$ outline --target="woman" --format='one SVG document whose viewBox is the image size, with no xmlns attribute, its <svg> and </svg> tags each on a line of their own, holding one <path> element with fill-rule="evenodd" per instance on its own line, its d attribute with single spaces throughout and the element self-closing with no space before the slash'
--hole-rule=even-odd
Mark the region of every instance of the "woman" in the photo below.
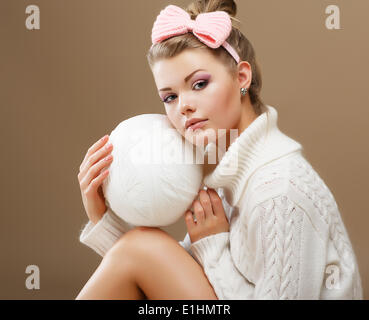
<svg viewBox="0 0 369 320">
<path fill-rule="evenodd" d="M 252 45 L 238 29 L 231 25 L 237 10 L 233 0 L 194 1 L 185 11 L 176 6 L 168 6 L 158 16 L 152 31 L 153 46 L 149 50 L 148 59 L 160 97 L 164 104 L 167 116 L 173 125 L 186 139 L 195 144 L 203 140 L 207 146 L 220 146 L 221 139 L 226 138 L 224 153 L 214 169 L 209 166 L 203 182 L 209 189 L 200 191 L 198 199 L 193 204 L 195 218 L 190 211 L 184 214 L 188 231 L 184 240 L 179 243 L 162 230 L 155 228 L 134 228 L 120 220 L 105 206 L 100 187 L 106 176 L 98 173 L 110 163 L 103 160 L 111 151 L 103 148 L 106 138 L 91 147 L 81 165 L 79 177 L 84 204 L 90 220 L 82 232 L 80 240 L 104 257 L 102 263 L 80 293 L 76 299 L 358 299 L 362 299 L 361 281 L 355 255 L 336 203 L 329 189 L 304 157 L 302 145 L 280 131 L 277 125 L 278 114 L 275 108 L 264 104 L 260 97 L 261 77 Z M 233 140 L 231 135 L 235 130 L 239 133 Z"/>
</svg>

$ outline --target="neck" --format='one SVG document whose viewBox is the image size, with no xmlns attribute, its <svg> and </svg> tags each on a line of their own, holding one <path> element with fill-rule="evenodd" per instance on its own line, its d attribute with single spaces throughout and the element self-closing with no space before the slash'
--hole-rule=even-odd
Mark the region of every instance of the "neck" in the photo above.
<svg viewBox="0 0 369 320">
<path fill-rule="evenodd" d="M 249 127 L 250 125 L 258 116 L 255 112 L 253 107 L 249 99 L 247 99 L 247 104 L 246 102 L 244 106 L 242 106 L 241 112 L 241 116 L 236 128 L 238 131 L 238 135 L 239 137 L 241 133 L 245 131 L 245 129 Z M 229 146 L 228 144 L 227 149 L 228 151 Z"/>
<path fill-rule="evenodd" d="M 275 108 L 267 105 L 267 110 L 257 117 L 252 121 L 252 116 L 243 124 L 247 126 L 229 147 L 225 155 L 221 158 L 217 164 L 209 165 L 204 166 L 204 184 L 208 187 L 216 189 L 222 188 L 229 204 L 234 205 L 238 205 L 249 178 L 255 170 L 276 159 L 297 151 L 301 152 L 302 146 L 296 141 L 287 136 L 279 130 L 277 123 L 278 114 Z M 215 144 L 210 144 L 208 151 L 208 156 L 212 155 L 212 160 L 216 151 Z"/>
<path fill-rule="evenodd" d="M 245 130 L 258 116 L 255 112 L 253 107 L 249 99 L 245 100 L 246 101 L 241 107 L 241 115 L 238 122 L 236 123 L 234 127 L 230 129 L 226 129 L 225 137 L 221 137 L 221 139 L 217 139 L 215 144 L 217 151 L 216 164 L 218 164 L 222 157 L 228 150 L 230 146 Z M 204 163 L 209 164 L 208 157 Z M 234 131 L 231 133 L 231 129 Z M 219 140 L 222 140 L 221 144 Z M 225 139 L 225 144 L 224 142 Z"/>
<path fill-rule="evenodd" d="M 216 148 L 217 152 L 215 160 L 215 163 L 209 160 L 209 153 L 205 153 L 203 172 L 205 176 L 214 170 L 216 166 L 217 166 L 224 155 L 228 150 L 230 146 L 235 140 L 235 139 L 241 135 L 245 130 L 258 116 L 255 112 L 253 107 L 249 99 L 245 99 L 246 103 L 241 107 L 241 114 L 240 118 L 238 122 L 233 129 L 236 129 L 236 135 L 232 134 L 230 129 L 226 129 L 226 134 L 225 141 L 226 139 L 225 148 L 226 148 L 224 151 L 224 143 L 220 146 L 219 139 L 216 140 Z M 223 141 L 224 142 L 224 138 L 222 137 Z M 214 160 L 214 158 L 211 159 Z"/>
</svg>

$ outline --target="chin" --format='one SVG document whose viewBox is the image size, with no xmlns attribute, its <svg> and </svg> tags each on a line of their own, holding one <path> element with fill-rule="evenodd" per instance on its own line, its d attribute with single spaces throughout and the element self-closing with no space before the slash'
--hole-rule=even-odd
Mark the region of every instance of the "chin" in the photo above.
<svg viewBox="0 0 369 320">
<path fill-rule="evenodd" d="M 203 130 L 199 129 L 194 132 L 190 131 L 185 133 L 184 138 L 192 144 L 195 145 L 200 148 L 206 148 L 208 144 L 216 142 L 217 138 L 214 130 L 208 130 L 210 129 Z"/>
</svg>

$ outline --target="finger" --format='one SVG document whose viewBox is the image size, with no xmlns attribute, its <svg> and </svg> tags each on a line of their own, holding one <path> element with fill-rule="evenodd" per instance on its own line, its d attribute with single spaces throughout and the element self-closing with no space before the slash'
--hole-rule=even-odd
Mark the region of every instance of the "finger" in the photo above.
<svg viewBox="0 0 369 320">
<path fill-rule="evenodd" d="M 212 204 L 213 212 L 214 215 L 217 216 L 225 215 L 225 213 L 223 205 L 222 200 L 219 196 L 217 192 L 213 189 L 208 189 L 208 193 Z"/>
<path fill-rule="evenodd" d="M 85 167 L 87 161 L 89 157 L 93 154 L 99 149 L 104 146 L 109 139 L 107 138 L 110 136 L 106 135 L 105 136 L 93 144 L 88 150 L 80 166 L 80 171 L 82 171 L 83 167 Z"/>
<path fill-rule="evenodd" d="M 82 189 L 84 189 L 88 187 L 93 179 L 98 176 L 101 171 L 105 168 L 111 165 L 111 164 L 113 160 L 113 156 L 111 154 L 106 157 L 102 159 L 90 168 L 82 179 L 80 183 L 81 190 Z"/>
<path fill-rule="evenodd" d="M 89 156 L 90 156 L 105 144 L 108 140 L 108 135 L 106 135 L 92 145 L 88 150 L 82 162 L 81 166 L 83 166 L 86 162 Z"/>
<path fill-rule="evenodd" d="M 197 199 L 194 203 L 194 212 L 196 219 L 198 223 L 202 223 L 205 219 L 205 213 L 203 208 L 201 204 Z"/>
<path fill-rule="evenodd" d="M 187 212 L 186 210 L 185 216 L 185 220 L 187 227 L 187 229 L 190 229 L 196 226 L 196 222 L 194 221 L 193 214 L 189 209 Z"/>
<path fill-rule="evenodd" d="M 102 158 L 107 156 L 108 154 L 112 152 L 113 147 L 111 143 L 107 143 L 107 144 L 100 148 L 91 155 L 89 157 L 82 168 L 82 170 L 80 173 L 82 176 L 86 174 L 86 173 L 89 169 L 91 167 L 96 163 L 102 159 Z"/>
<path fill-rule="evenodd" d="M 201 190 L 199 194 L 199 196 L 200 202 L 204 210 L 205 214 L 205 218 L 210 218 L 212 215 L 213 217 L 213 211 L 211 201 L 209 195 L 206 190 Z"/>
<path fill-rule="evenodd" d="M 109 172 L 109 170 L 103 170 L 98 176 L 92 180 L 85 192 L 85 194 L 86 196 L 93 195 L 97 192 L 97 190 L 103 182 L 106 177 L 108 176 Z"/>
</svg>

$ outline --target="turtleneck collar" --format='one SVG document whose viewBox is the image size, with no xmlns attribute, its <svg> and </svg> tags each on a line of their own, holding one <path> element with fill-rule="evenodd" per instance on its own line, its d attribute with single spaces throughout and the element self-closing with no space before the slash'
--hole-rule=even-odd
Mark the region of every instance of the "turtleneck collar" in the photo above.
<svg viewBox="0 0 369 320">
<path fill-rule="evenodd" d="M 279 130 L 277 122 L 278 118 L 277 110 L 273 107 L 267 105 L 267 110 L 257 117 L 233 142 L 223 156 L 214 170 L 206 175 L 203 182 L 208 187 L 215 189 L 222 188 L 227 201 L 231 206 L 238 206 L 243 192 L 252 173 L 260 167 L 270 162 L 293 152 L 304 149 L 301 144 L 287 136 Z M 206 152 L 216 152 L 215 144 L 211 144 Z"/>
</svg>

